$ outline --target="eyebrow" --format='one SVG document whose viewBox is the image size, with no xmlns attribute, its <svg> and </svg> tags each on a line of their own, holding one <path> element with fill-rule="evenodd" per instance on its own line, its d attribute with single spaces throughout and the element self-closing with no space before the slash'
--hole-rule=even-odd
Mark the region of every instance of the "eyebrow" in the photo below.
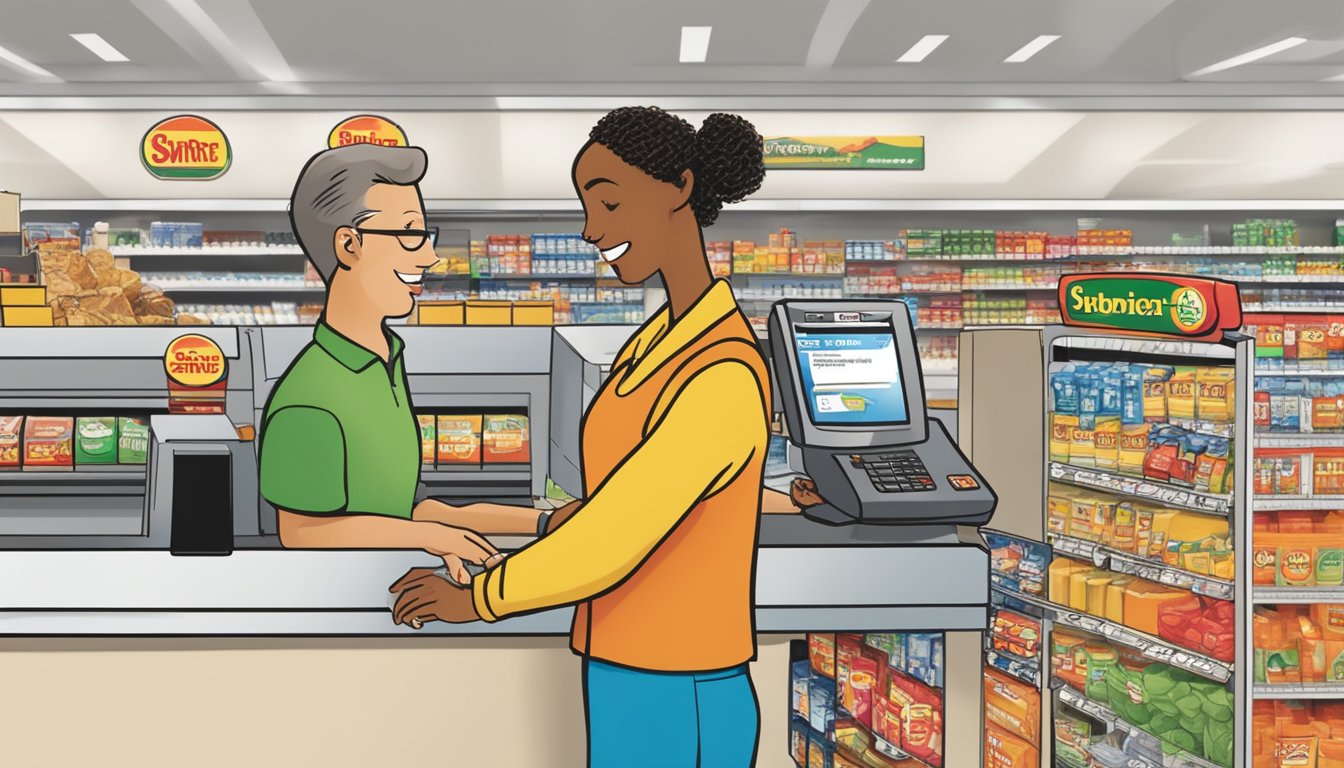
<svg viewBox="0 0 1344 768">
<path fill-rule="evenodd" d="M 584 186 L 584 190 L 587 191 L 600 184 L 605 183 L 620 186 L 615 182 L 609 179 L 599 177 L 588 182 Z"/>
</svg>

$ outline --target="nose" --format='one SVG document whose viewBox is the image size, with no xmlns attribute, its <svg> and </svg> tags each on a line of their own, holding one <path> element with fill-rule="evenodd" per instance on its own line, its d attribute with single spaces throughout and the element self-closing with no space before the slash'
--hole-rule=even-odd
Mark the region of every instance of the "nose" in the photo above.
<svg viewBox="0 0 1344 768">
<path fill-rule="evenodd" d="M 581 237 L 590 245 L 597 246 L 602 239 L 602 235 L 593 235 L 586 225 Z"/>
</svg>

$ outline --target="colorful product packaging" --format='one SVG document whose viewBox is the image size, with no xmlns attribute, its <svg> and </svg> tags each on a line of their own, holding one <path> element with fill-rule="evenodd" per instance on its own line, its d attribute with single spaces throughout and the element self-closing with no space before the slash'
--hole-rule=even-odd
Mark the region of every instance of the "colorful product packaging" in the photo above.
<svg viewBox="0 0 1344 768">
<path fill-rule="evenodd" d="M 1167 400 L 1167 415 L 1169 419 L 1195 419 L 1197 411 L 1197 369 L 1192 366 L 1177 366 L 1174 371 L 1166 386 Z"/>
<path fill-rule="evenodd" d="M 1222 424 L 1230 422 L 1235 411 L 1235 371 L 1227 368 L 1199 368 L 1196 375 L 1197 385 L 1197 414 L 1200 419 Z"/>
<path fill-rule="evenodd" d="M 419 414 L 417 418 L 420 434 L 422 453 L 422 464 L 433 465 L 436 460 L 437 445 L 436 422 L 435 416 Z"/>
<path fill-rule="evenodd" d="M 47 417 L 31 416 L 26 419 L 24 439 L 23 467 L 27 470 L 47 470 L 72 469 L 74 456 L 73 441 L 74 419 L 70 417 Z"/>
<path fill-rule="evenodd" d="M 809 657 L 810 666 L 815 673 L 825 678 L 834 679 L 836 675 L 836 639 L 835 634 L 813 633 L 808 635 Z"/>
<path fill-rule="evenodd" d="M 117 464 L 117 421 L 115 417 L 80 417 L 76 419 L 74 444 L 76 464 Z"/>
<path fill-rule="evenodd" d="M 1145 420 L 1152 423 L 1166 423 L 1168 416 L 1167 397 L 1168 399 L 1167 383 L 1174 373 L 1174 369 L 1167 366 L 1149 366 L 1144 370 L 1143 387 L 1143 407 Z"/>
<path fill-rule="evenodd" d="M 148 459 L 149 439 L 150 428 L 147 419 L 136 417 L 119 417 L 117 421 L 117 462 L 121 464 L 130 465 L 146 464 Z"/>
<path fill-rule="evenodd" d="M 1094 432 L 1094 463 L 1097 468 L 1114 472 L 1119 470 L 1119 455 L 1120 449 L 1119 440 L 1121 429 L 1121 421 L 1119 416 L 1098 416 Z"/>
<path fill-rule="evenodd" d="M 530 459 L 530 440 L 529 421 L 527 416 L 515 414 L 511 415 L 485 416 L 482 437 L 482 455 L 486 463 L 528 463 Z"/>
<path fill-rule="evenodd" d="M 23 416 L 0 416 L 0 469 L 18 468 L 21 464 L 22 443 Z"/>
<path fill-rule="evenodd" d="M 481 464 L 482 417 L 478 415 L 452 416 L 440 415 L 437 419 L 437 463 L 442 464 Z"/>
<path fill-rule="evenodd" d="M 1120 474 L 1135 477 L 1143 477 L 1143 465 L 1148 452 L 1150 429 L 1148 424 L 1122 425 L 1119 437 L 1118 465 L 1117 469 Z"/>
</svg>

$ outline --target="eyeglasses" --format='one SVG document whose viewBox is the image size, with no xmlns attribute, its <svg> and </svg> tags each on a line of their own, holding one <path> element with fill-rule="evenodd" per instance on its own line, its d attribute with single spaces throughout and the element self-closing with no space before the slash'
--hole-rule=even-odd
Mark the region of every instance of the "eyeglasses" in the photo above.
<svg viewBox="0 0 1344 768">
<path fill-rule="evenodd" d="M 365 234 L 392 236 L 397 238 L 404 251 L 416 251 L 423 247 L 428 239 L 432 246 L 437 243 L 438 227 L 431 227 L 425 230 L 403 229 L 394 230 L 380 229 L 368 229 L 355 227 L 354 231 Z"/>
</svg>

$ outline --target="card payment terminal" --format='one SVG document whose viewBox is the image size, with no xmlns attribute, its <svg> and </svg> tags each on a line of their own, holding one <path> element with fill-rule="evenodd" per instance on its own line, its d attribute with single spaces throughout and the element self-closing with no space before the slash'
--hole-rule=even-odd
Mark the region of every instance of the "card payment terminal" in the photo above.
<svg viewBox="0 0 1344 768">
<path fill-rule="evenodd" d="M 812 301 L 785 300 L 774 305 L 769 320 L 771 355 L 790 440 L 801 449 L 805 470 L 826 503 L 803 511 L 808 518 L 834 525 L 858 523 L 908 525 L 953 524 L 980 525 L 991 519 L 997 497 L 952 440 L 941 421 L 927 416 L 920 360 L 907 304 L 898 301 L 878 300 Z"/>
</svg>

